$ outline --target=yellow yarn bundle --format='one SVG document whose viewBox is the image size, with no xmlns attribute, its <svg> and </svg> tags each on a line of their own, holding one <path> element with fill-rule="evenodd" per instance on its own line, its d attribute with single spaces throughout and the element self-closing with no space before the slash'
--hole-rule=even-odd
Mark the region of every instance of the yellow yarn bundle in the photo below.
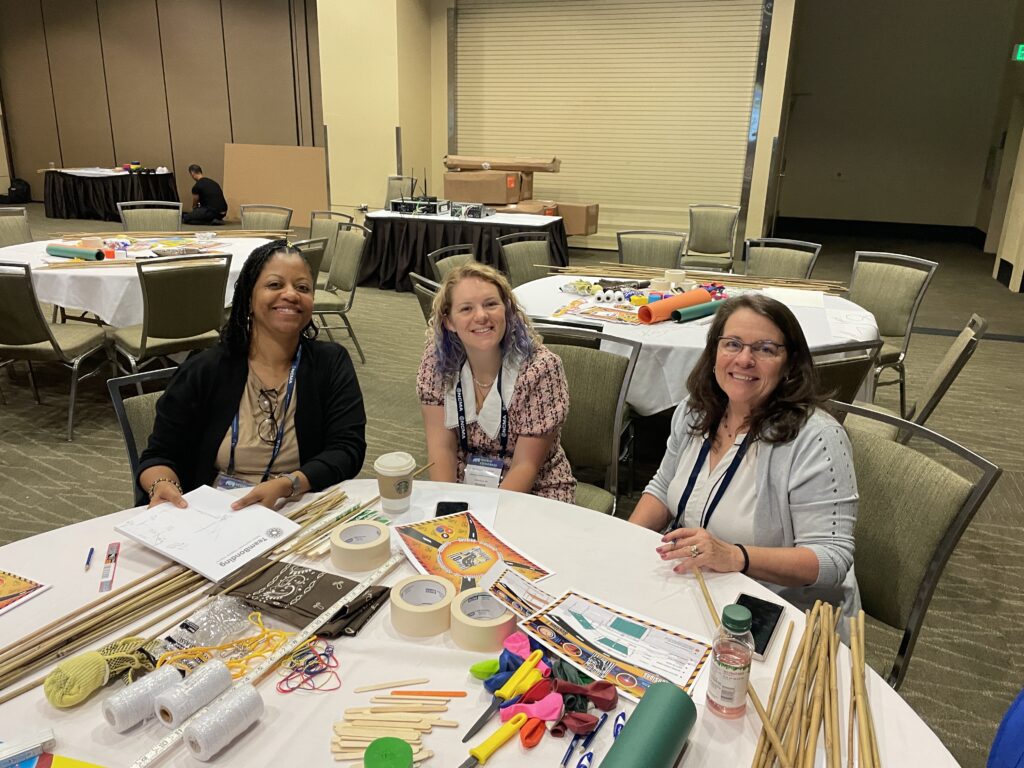
<svg viewBox="0 0 1024 768">
<path fill-rule="evenodd" d="M 196 647 L 170 651 L 161 655 L 157 661 L 157 667 L 171 664 L 186 669 L 215 658 L 221 659 L 231 672 L 234 679 L 238 679 L 246 674 L 252 664 L 257 663 L 283 645 L 292 633 L 267 628 L 263 623 L 262 615 L 258 612 L 254 612 L 249 615 L 249 621 L 258 628 L 257 634 L 215 646 Z"/>
<path fill-rule="evenodd" d="M 95 651 L 89 651 L 70 658 L 60 663 L 44 680 L 44 693 L 50 704 L 58 708 L 65 708 L 79 704 L 112 679 L 126 673 L 130 675 L 138 670 L 147 671 L 152 670 L 153 665 L 141 649 L 148 641 L 144 637 L 127 637 L 110 643 Z"/>
</svg>

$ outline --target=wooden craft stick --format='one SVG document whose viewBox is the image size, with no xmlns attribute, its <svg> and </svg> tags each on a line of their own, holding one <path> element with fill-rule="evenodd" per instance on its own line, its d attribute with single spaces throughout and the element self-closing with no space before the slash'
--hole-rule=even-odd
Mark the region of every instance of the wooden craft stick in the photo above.
<svg viewBox="0 0 1024 768">
<path fill-rule="evenodd" d="M 358 687 L 354 689 L 354 693 L 362 693 L 393 688 L 398 688 L 406 686 L 430 683 L 428 678 L 414 678 L 412 679 L 384 682 Z"/>
<path fill-rule="evenodd" d="M 413 713 L 442 712 L 447 711 L 447 704 L 443 703 L 437 703 L 421 704 L 413 702 L 405 702 L 396 704 L 380 705 L 376 705 L 365 709 L 372 713 L 401 712 Z"/>
<path fill-rule="evenodd" d="M 424 706 L 433 705 L 446 705 L 451 700 L 446 697 L 435 697 L 429 702 L 424 702 L 423 697 L 415 696 L 377 696 L 370 699 L 373 704 L 388 704 L 417 703 Z"/>
<path fill-rule="evenodd" d="M 445 691 L 441 690 L 435 691 L 423 690 L 425 691 L 407 690 L 393 690 L 390 695 L 395 696 L 416 697 L 439 698 L 437 697 L 459 698 L 467 697 L 468 693 L 465 691 Z"/>
</svg>

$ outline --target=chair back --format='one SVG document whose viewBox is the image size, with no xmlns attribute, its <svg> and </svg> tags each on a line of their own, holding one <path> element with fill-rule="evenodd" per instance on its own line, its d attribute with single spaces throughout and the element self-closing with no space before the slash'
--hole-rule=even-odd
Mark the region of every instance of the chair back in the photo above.
<svg viewBox="0 0 1024 768">
<path fill-rule="evenodd" d="M 391 200 L 405 198 L 410 198 L 413 196 L 417 182 L 417 178 L 409 176 L 392 175 L 387 177 L 386 192 L 383 208 L 385 210 L 390 210 L 390 204 Z"/>
<path fill-rule="evenodd" d="M 339 224 L 335 250 L 327 283 L 327 290 L 338 290 L 354 294 L 362 261 L 368 242 L 369 230 L 358 224 Z"/>
<path fill-rule="evenodd" d="M 117 203 L 117 208 L 123 225 L 126 232 L 149 232 L 180 231 L 181 225 L 182 204 L 178 202 L 164 201 L 131 201 Z"/>
<path fill-rule="evenodd" d="M 600 349 L 601 339 L 589 333 L 580 334 L 574 331 L 601 332 L 603 327 L 597 323 L 593 323 L 582 320 L 568 320 L 563 317 L 556 319 L 545 317 L 530 316 L 535 328 L 543 339 L 546 346 L 558 345 L 571 346 L 582 346 L 594 349 Z"/>
<path fill-rule="evenodd" d="M 616 233 L 618 244 L 618 258 L 620 263 L 663 269 L 678 269 L 687 243 L 687 233 L 665 230 L 627 230 Z"/>
<path fill-rule="evenodd" d="M 27 209 L 23 207 L 0 207 L 0 247 L 3 247 L 25 243 L 32 241 L 32 236 L 28 221 Z"/>
<path fill-rule="evenodd" d="M 433 313 L 433 302 L 440 288 L 439 284 L 422 276 L 415 273 L 408 273 L 413 286 L 413 291 L 416 296 L 418 302 L 425 321 L 429 323 Z"/>
<path fill-rule="evenodd" d="M 449 270 L 475 260 L 475 247 L 470 244 L 460 244 L 441 248 L 427 254 L 427 260 L 436 282 L 441 283 Z"/>
<path fill-rule="evenodd" d="M 59 358 L 63 357 L 43 315 L 33 285 L 29 266 L 19 262 L 0 262 L 0 344 L 10 346 L 20 346 L 44 343 L 49 343 Z"/>
<path fill-rule="evenodd" d="M 866 342 L 856 341 L 832 345 L 812 350 L 813 364 L 819 380 L 819 391 L 832 399 L 847 403 L 853 403 L 864 381 L 874 369 L 878 355 L 883 344 L 881 339 Z"/>
<path fill-rule="evenodd" d="M 311 211 L 310 239 L 326 237 L 328 241 L 320 267 L 320 272 L 325 273 L 329 272 L 336 244 L 339 225 L 353 223 L 353 217 L 347 214 L 331 211 Z"/>
<path fill-rule="evenodd" d="M 551 264 L 551 243 L 549 233 L 545 232 L 514 233 L 496 238 L 506 266 L 505 270 L 513 288 L 528 282 L 546 277 L 549 273 L 545 265 Z"/>
<path fill-rule="evenodd" d="M 860 251 L 855 254 L 848 299 L 873 313 L 881 336 L 904 337 L 903 352 L 907 349 L 914 320 L 926 290 L 938 266 L 935 262 L 900 254 Z"/>
<path fill-rule="evenodd" d="M 907 418 L 918 424 L 924 424 L 976 350 L 981 339 L 987 331 L 987 320 L 974 313 L 970 320 L 947 351 L 940 363 L 929 377 L 918 400 L 911 404 L 908 409 Z"/>
<path fill-rule="evenodd" d="M 292 244 L 294 248 L 300 251 L 306 260 L 310 265 L 314 282 L 318 274 L 321 270 L 321 266 L 329 240 L 327 237 L 322 237 L 299 241 Z"/>
<path fill-rule="evenodd" d="M 146 446 L 154 426 L 157 400 L 163 395 L 162 391 L 133 396 L 125 398 L 122 390 L 129 389 L 135 392 L 137 386 L 145 382 L 162 382 L 168 379 L 178 370 L 175 366 L 109 379 L 107 385 L 122 434 L 129 462 L 132 489 L 137 503 L 144 503 L 144 499 L 138 499 L 140 492 L 135 483 L 135 478 L 138 472 L 139 456 Z"/>
<path fill-rule="evenodd" d="M 241 228 L 245 230 L 278 231 L 288 230 L 294 209 L 282 206 L 266 204 L 246 204 L 240 206 Z"/>
<path fill-rule="evenodd" d="M 744 257 L 747 275 L 800 279 L 809 279 L 822 246 L 812 242 L 772 238 L 749 239 L 744 242 Z"/>
<path fill-rule="evenodd" d="M 689 206 L 689 228 L 686 252 L 713 255 L 732 255 L 740 210 L 739 206 L 719 204 L 695 204 Z"/>
<path fill-rule="evenodd" d="M 147 262 L 135 261 L 142 290 L 144 313 L 139 359 L 144 358 L 148 339 L 185 339 L 219 330 L 222 324 L 231 255 L 198 255 L 173 258 Z"/>
<path fill-rule="evenodd" d="M 875 619 L 904 633 L 888 682 L 899 690 L 935 588 L 950 555 L 1002 471 L 995 464 L 931 430 L 895 416 L 854 405 L 832 402 L 833 409 L 889 425 L 930 443 L 928 456 L 900 443 L 885 438 L 865 429 L 848 428 L 857 480 L 859 499 L 855 538 L 855 568 L 863 609 Z M 973 482 L 930 456 L 950 454 L 980 472 L 980 477 Z"/>
</svg>

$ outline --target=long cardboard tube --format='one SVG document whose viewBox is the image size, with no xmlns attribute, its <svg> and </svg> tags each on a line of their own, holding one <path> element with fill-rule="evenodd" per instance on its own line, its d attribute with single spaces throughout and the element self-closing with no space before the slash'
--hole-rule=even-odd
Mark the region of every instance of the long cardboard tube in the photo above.
<svg viewBox="0 0 1024 768">
<path fill-rule="evenodd" d="M 702 288 L 698 288 L 639 307 L 638 316 L 641 323 L 650 324 L 670 320 L 674 310 L 679 310 L 712 301 L 711 293 Z"/>
<path fill-rule="evenodd" d="M 100 261 L 104 259 L 104 255 L 102 250 L 74 247 L 51 244 L 46 246 L 46 254 L 53 257 L 79 259 L 89 261 Z"/>
</svg>

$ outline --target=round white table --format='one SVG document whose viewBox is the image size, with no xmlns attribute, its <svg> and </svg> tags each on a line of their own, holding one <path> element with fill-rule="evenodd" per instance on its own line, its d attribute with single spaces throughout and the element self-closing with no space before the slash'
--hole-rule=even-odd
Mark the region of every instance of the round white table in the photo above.
<svg viewBox="0 0 1024 768">
<path fill-rule="evenodd" d="M 675 406 L 687 396 L 686 379 L 704 348 L 711 318 L 679 324 L 671 321 L 648 325 L 628 325 L 617 323 L 603 323 L 603 333 L 643 343 L 626 401 L 641 415 L 650 415 Z M 852 341 L 871 341 L 879 338 L 876 322 L 872 314 L 859 306 L 841 297 L 824 295 L 822 307 L 789 305 L 804 329 L 811 351 L 833 344 Z M 581 297 L 574 294 L 561 292 L 559 287 L 579 278 L 573 275 L 561 274 L 544 278 L 521 285 L 514 290 L 516 297 L 526 313 L 536 319 L 549 318 L 560 308 Z M 626 355 L 628 351 L 624 346 L 602 343 L 602 349 Z M 594 319 L 569 314 L 560 319 L 597 323 Z"/>
<path fill-rule="evenodd" d="M 143 320 L 143 302 L 141 288 L 134 263 L 126 264 L 123 268 L 113 267 L 46 269 L 47 259 L 56 264 L 65 261 L 47 256 L 45 249 L 48 244 L 62 242 L 56 239 L 22 244 L 0 248 L 0 262 L 5 261 L 27 264 L 31 267 L 33 284 L 39 301 L 66 308 L 91 312 L 109 325 L 118 328 L 141 324 Z M 214 251 L 232 255 L 225 296 L 225 307 L 231 303 L 235 282 L 249 254 L 257 247 L 269 241 L 263 238 L 230 238 L 218 237 L 214 242 Z M 151 251 L 139 251 L 148 255 Z"/>
<path fill-rule="evenodd" d="M 212 765 L 231 766 L 300 765 L 306 768 L 335 765 L 330 750 L 332 727 L 346 707 L 365 706 L 371 694 L 353 694 L 355 688 L 380 681 L 430 677 L 429 688 L 469 691 L 468 698 L 452 699 L 445 717 L 459 722 L 459 728 L 436 728 L 422 740 L 435 755 L 426 765 L 453 768 L 468 757 L 467 746 L 479 743 L 498 726 L 496 718 L 466 746 L 459 740 L 491 700 L 480 683 L 467 673 L 471 664 L 494 655 L 461 651 L 447 633 L 426 639 L 404 638 L 392 626 L 386 606 L 353 638 L 339 640 L 336 646 L 342 689 L 326 694 L 277 694 L 274 675 L 258 686 L 266 708 L 258 723 L 217 756 Z M 556 572 L 538 585 L 556 596 L 571 588 L 707 639 L 714 630 L 695 579 L 674 574 L 653 552 L 659 537 L 651 531 L 571 505 L 511 492 L 496 491 L 499 495 L 495 531 L 512 545 Z M 100 563 L 83 575 L 83 562 L 89 547 L 95 546 L 99 562 L 108 542 L 122 540 L 115 588 L 166 563 L 164 559 L 114 532 L 111 527 L 131 513 L 122 511 L 0 547 L 2 568 L 54 586 L 0 617 L 0 647 L 97 597 Z M 7 741 L 51 727 L 56 735 L 56 753 L 110 767 L 129 765 L 168 731 L 152 719 L 120 736 L 102 719 L 101 701 L 115 689 L 103 689 L 75 709 L 57 710 L 48 704 L 39 688 L 0 706 L 0 740 Z M 938 767 L 957 765 L 950 753 L 913 711 L 876 673 L 868 672 L 867 687 L 874 715 L 880 755 L 885 765 Z M 709 713 L 701 696 L 696 697 L 698 717 L 680 766 L 687 768 L 749 765 L 761 725 L 751 706 L 739 720 L 723 720 Z M 487 766 L 556 766 L 568 744 L 547 734 L 536 748 L 526 752 L 515 738 L 495 753 Z M 707 574 L 708 587 L 720 608 L 742 591 L 776 601 L 775 595 L 741 574 Z M 442 484 L 417 481 L 411 510 L 393 518 L 397 524 L 430 517 Z M 783 642 L 779 638 L 764 663 L 754 662 L 752 680 L 765 702 Z M 375 480 L 353 480 L 342 485 L 357 501 L 376 494 Z M 194 767 L 199 765 L 180 744 L 159 764 Z M 604 728 L 592 744 L 596 767 L 610 748 L 611 727 Z M 804 622 L 804 615 L 789 605 L 785 615 L 795 623 L 790 655 L 794 654 Z M 839 688 L 844 742 L 849 688 L 848 673 L 840 675 Z M 415 571 L 405 562 L 384 581 L 391 585 Z M 840 669 L 849 669 L 849 650 L 840 646 Z M 313 567 L 336 572 L 327 558 L 312 562 Z M 632 712 L 634 704 L 620 698 L 620 707 Z M 823 745 L 819 742 L 818 765 L 824 765 Z"/>
</svg>

